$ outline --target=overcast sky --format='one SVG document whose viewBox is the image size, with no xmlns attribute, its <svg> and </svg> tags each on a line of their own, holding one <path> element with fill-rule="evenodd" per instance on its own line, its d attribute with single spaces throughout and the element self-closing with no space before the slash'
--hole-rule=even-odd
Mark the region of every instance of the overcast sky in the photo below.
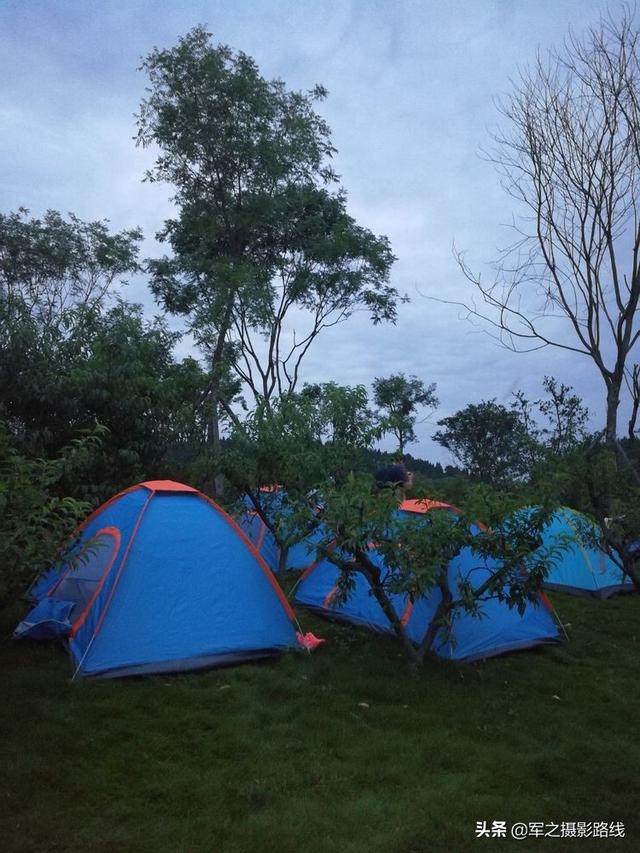
<svg viewBox="0 0 640 853">
<path fill-rule="evenodd" d="M 349 196 L 349 210 L 359 223 L 389 237 L 397 259 L 391 282 L 412 301 L 400 309 L 398 325 L 372 328 L 364 316 L 324 333 L 306 360 L 305 380 L 370 384 L 374 377 L 400 370 L 437 384 L 441 405 L 433 419 L 419 428 L 420 442 L 407 450 L 434 460 L 451 461 L 447 453 L 429 440 L 437 420 L 472 402 L 493 398 L 508 405 L 512 391 L 522 389 L 535 399 L 545 373 L 575 387 L 593 412 L 593 427 L 602 427 L 604 395 L 599 375 L 588 358 L 549 349 L 525 356 L 508 353 L 467 323 L 455 308 L 426 300 L 424 294 L 461 300 L 470 294 L 452 255 L 452 242 L 466 251 L 469 262 L 480 271 L 511 238 L 505 228 L 514 206 L 500 187 L 495 171 L 479 154 L 498 118 L 494 99 L 509 91 L 511 78 L 541 49 L 560 44 L 571 25 L 578 32 L 607 8 L 596 0 L 458 0 L 231 0 L 223 2 L 127 0 L 2 0 L 0 7 L 0 176 L 3 213 L 23 205 L 39 216 L 48 208 L 74 212 L 83 219 L 108 218 L 115 229 L 141 225 L 146 236 L 143 255 L 162 252 L 152 238 L 170 212 L 170 187 L 140 182 L 151 155 L 134 147 L 135 118 L 146 81 L 136 67 L 153 46 L 170 47 L 195 24 L 206 24 L 216 39 L 253 56 L 265 77 L 281 77 L 291 89 L 308 89 L 321 82 L 330 93 L 319 109 L 330 125 L 338 152 L 334 165 Z M 144 303 L 150 315 L 158 311 L 142 280 L 129 287 L 128 298 Z M 182 342 L 180 354 L 189 352 L 189 341 Z"/>
</svg>

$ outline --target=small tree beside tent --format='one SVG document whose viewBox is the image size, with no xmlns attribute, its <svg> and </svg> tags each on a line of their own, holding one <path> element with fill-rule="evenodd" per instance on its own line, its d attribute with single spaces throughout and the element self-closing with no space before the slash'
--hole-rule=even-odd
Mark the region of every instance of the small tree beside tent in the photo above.
<svg viewBox="0 0 640 853">
<path fill-rule="evenodd" d="M 376 431 L 364 386 L 352 388 L 331 383 L 304 386 L 300 393 L 284 395 L 268 404 L 264 402 L 249 413 L 243 422 L 235 421 L 222 458 L 225 473 L 238 492 L 244 495 L 250 508 L 243 506 L 244 523 L 255 536 L 254 542 L 278 553 L 277 571 L 291 565 L 292 548 L 296 551 L 296 569 L 308 565 L 314 557 L 314 545 L 320 537 L 321 516 L 318 512 L 317 492 L 322 496 L 326 482 L 342 483 L 353 469 L 364 466 L 365 454 L 373 442 Z M 276 541 L 272 548 L 265 528 Z"/>
<path fill-rule="evenodd" d="M 329 533 L 328 544 L 319 546 L 321 560 L 306 571 L 296 593 L 296 601 L 323 614 L 394 634 L 402 643 L 410 663 L 419 666 L 430 653 L 470 659 L 559 639 L 557 628 L 539 594 L 542 582 L 559 549 L 539 549 L 539 535 L 550 510 L 544 509 L 512 526 L 507 536 L 500 529 L 481 531 L 468 515 L 442 503 L 411 501 L 400 504 L 394 489 L 384 489 L 373 495 L 369 478 L 351 478 L 342 488 L 326 488 L 322 521 Z M 483 641 L 485 627 L 490 636 L 498 623 L 505 630 L 499 642 Z M 494 506 L 495 518 L 502 518 L 507 507 Z"/>
</svg>

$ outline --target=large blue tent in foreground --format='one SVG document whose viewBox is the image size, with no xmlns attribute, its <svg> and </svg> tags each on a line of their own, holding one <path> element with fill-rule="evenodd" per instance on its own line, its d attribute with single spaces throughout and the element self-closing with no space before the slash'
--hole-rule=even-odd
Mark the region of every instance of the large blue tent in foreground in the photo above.
<svg viewBox="0 0 640 853">
<path fill-rule="evenodd" d="M 460 609 L 456 614 L 450 636 L 435 638 L 434 651 L 441 657 L 457 660 L 471 661 L 537 645 L 559 642 L 559 630 L 552 615 L 550 603 L 541 595 L 538 602 L 527 604 L 523 613 L 494 598 L 485 598 L 480 601 L 482 617 L 478 618 Z M 339 570 L 331 561 L 323 559 L 306 571 L 296 592 L 296 602 L 322 615 L 385 633 L 394 633 L 390 622 L 371 592 L 369 585 L 362 574 L 355 572 L 355 585 L 344 604 L 337 601 Z M 441 590 L 434 588 L 428 594 L 413 601 L 408 594 L 391 595 L 391 602 L 409 637 L 416 644 L 421 643 L 434 617 L 441 598 Z M 479 587 L 498 564 L 479 557 L 468 547 L 450 562 L 448 573 L 449 586 L 454 592 L 462 579 L 469 578 L 475 588 Z M 432 502 L 406 501 L 400 507 L 401 513 L 423 513 L 427 511 L 454 511 L 452 507 Z M 389 570 L 373 548 L 368 555 L 384 572 Z"/>
<path fill-rule="evenodd" d="M 85 546 L 85 558 L 76 565 L 46 573 L 31 591 L 38 603 L 16 630 L 16 636 L 66 636 L 77 675 L 106 677 L 178 671 L 237 662 L 262 657 L 297 645 L 293 612 L 263 560 L 232 518 L 215 503 L 191 487 L 169 481 L 154 481 L 140 484 L 115 496 L 90 516 L 81 527 L 75 550 Z"/>
</svg>

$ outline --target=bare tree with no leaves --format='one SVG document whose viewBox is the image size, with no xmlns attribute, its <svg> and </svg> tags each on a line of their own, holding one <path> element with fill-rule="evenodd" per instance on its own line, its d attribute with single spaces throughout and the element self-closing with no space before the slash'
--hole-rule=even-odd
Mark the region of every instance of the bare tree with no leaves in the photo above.
<svg viewBox="0 0 640 853">
<path fill-rule="evenodd" d="M 619 20 L 606 16 L 581 39 L 571 33 L 560 52 L 554 50 L 521 75 L 509 97 L 498 105 L 506 124 L 494 137 L 495 146 L 489 156 L 498 168 L 504 188 L 522 206 L 522 215 L 514 222 L 518 240 L 498 256 L 493 282 L 487 283 L 472 271 L 461 252 L 454 250 L 461 269 L 474 287 L 477 298 L 464 305 L 470 316 L 484 320 L 501 343 L 516 352 L 551 346 L 584 354 L 593 359 L 606 387 L 606 435 L 609 442 L 615 441 L 622 382 L 630 377 L 628 361 L 640 334 L 636 315 L 640 293 L 640 33 L 632 11 L 624 9 Z"/>
</svg>

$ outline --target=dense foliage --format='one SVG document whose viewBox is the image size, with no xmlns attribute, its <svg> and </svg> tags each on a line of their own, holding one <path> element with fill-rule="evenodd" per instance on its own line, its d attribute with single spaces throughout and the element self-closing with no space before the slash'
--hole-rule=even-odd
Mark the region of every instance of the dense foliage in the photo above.
<svg viewBox="0 0 640 853">
<path fill-rule="evenodd" d="M 10 594 L 23 591 L 27 584 L 36 577 L 37 573 L 52 564 L 74 530 L 93 507 L 89 501 L 58 495 L 56 487 L 64 477 L 81 479 L 100 445 L 99 430 L 76 440 L 53 458 L 27 458 L 17 453 L 11 445 L 5 425 L 0 423 L 0 603 Z"/>
</svg>

